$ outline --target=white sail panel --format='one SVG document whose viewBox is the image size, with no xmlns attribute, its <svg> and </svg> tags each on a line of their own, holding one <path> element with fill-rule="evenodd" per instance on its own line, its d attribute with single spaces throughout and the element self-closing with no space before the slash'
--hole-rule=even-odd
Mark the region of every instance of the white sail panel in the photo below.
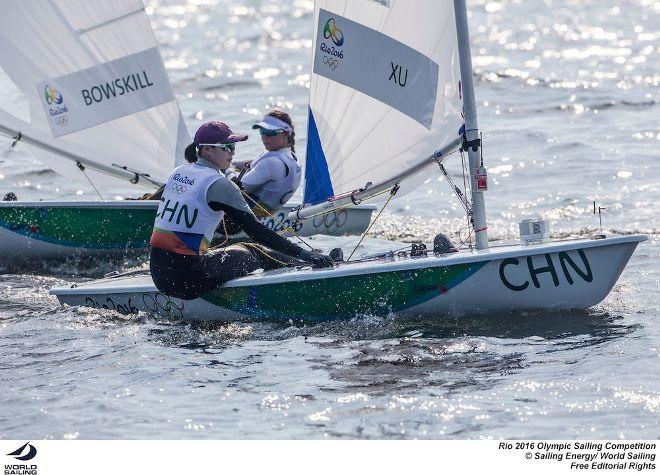
<svg viewBox="0 0 660 475">
<path fill-rule="evenodd" d="M 70 169 L 68 164 L 52 162 L 54 148 L 85 158 L 91 168 L 95 164 L 108 168 L 114 163 L 131 167 L 148 174 L 155 180 L 164 181 L 175 163 L 180 160 L 189 137 L 162 63 L 157 55 L 157 44 L 141 1 L 131 0 L 110 0 L 103 2 L 92 2 L 88 0 L 25 0 L 20 2 L 7 2 L 0 17 L 0 64 L 13 83 L 20 88 L 30 104 L 30 120 L 19 117 L 16 111 L 6 110 L 0 116 L 0 127 L 19 131 L 51 147 L 51 153 L 35 147 L 34 154 L 48 160 L 57 171 Z M 135 102 L 139 105 L 131 110 L 124 105 L 113 109 L 112 100 L 129 99 L 130 94 L 104 97 L 105 121 L 98 123 L 100 119 L 89 122 L 87 127 L 55 138 L 48 121 L 48 106 L 56 106 L 62 95 L 52 81 L 89 70 L 98 72 L 93 78 L 100 85 L 115 81 L 118 77 L 111 77 L 112 65 L 128 57 L 138 57 L 148 55 L 148 62 L 154 73 L 166 81 L 159 85 L 158 97 Z M 100 182 L 117 183 L 115 178 L 102 179 L 94 174 Z M 73 91 L 79 101 L 85 101 L 81 91 Z M 51 87 L 49 105 L 45 93 L 46 85 Z M 72 100 L 70 90 L 64 99 Z"/>
<path fill-rule="evenodd" d="M 152 48 L 147 50 L 60 77 L 47 80 L 37 84 L 37 93 L 41 95 L 41 103 L 53 136 L 58 137 L 66 135 L 170 102 L 175 100 L 158 48 Z"/>
<path fill-rule="evenodd" d="M 453 0 L 417 0 L 413 3 L 400 0 L 378 2 L 371 0 L 322 0 L 315 2 L 313 69 L 310 96 L 305 203 L 319 203 L 329 196 L 343 193 L 385 180 L 415 166 L 439 149 L 455 140 L 463 123 L 460 90 L 460 71 Z M 403 183 L 399 196 L 413 188 L 411 183 Z"/>
</svg>

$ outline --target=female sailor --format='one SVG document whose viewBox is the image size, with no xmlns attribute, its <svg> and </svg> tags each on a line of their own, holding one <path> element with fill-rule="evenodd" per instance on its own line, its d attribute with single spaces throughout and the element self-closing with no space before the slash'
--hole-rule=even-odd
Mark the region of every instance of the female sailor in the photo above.
<svg viewBox="0 0 660 475">
<path fill-rule="evenodd" d="M 227 281 L 247 274 L 259 268 L 267 270 L 307 262 L 316 267 L 327 267 L 333 265 L 332 259 L 324 255 L 303 249 L 277 234 L 260 223 L 250 209 L 237 185 L 225 177 L 224 172 L 230 166 L 236 143 L 247 140 L 247 134 L 234 134 L 227 125 L 221 122 L 212 121 L 202 125 L 195 134 L 194 142 L 186 148 L 185 157 L 188 163 L 176 168 L 168 178 L 158 210 L 151 239 L 150 271 L 155 285 L 162 293 L 188 301 L 212 290 Z M 208 249 L 215 231 L 225 215 L 240 226 L 246 234 L 257 243 L 243 243 L 222 248 Z"/>
<path fill-rule="evenodd" d="M 265 115 L 259 123 L 253 125 L 253 129 L 259 129 L 266 152 L 251 163 L 250 171 L 246 173 L 241 182 L 244 190 L 248 193 L 250 206 L 255 213 L 260 218 L 271 214 L 287 202 L 295 192 L 300 184 L 302 175 L 302 171 L 295 154 L 295 132 L 291 118 L 287 113 L 279 110 L 273 110 Z"/>
</svg>

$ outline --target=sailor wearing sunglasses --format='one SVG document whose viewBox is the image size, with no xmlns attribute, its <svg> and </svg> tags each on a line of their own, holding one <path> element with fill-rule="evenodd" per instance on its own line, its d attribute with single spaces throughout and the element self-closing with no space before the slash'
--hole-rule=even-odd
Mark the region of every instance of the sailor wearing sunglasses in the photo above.
<svg viewBox="0 0 660 475">
<path fill-rule="evenodd" d="M 274 212 L 287 202 L 295 192 L 301 183 L 302 171 L 295 154 L 295 132 L 290 116 L 283 111 L 273 110 L 264 116 L 261 122 L 253 125 L 253 129 L 258 129 L 266 152 L 252 162 L 250 170 L 241 181 L 243 188 L 249 195 L 251 199 L 250 206 L 258 217 L 262 217 Z"/>
<path fill-rule="evenodd" d="M 150 268 L 154 283 L 159 290 L 167 295 L 187 300 L 196 298 L 212 290 L 227 281 L 260 269 L 268 270 L 289 265 L 299 265 L 305 262 L 317 267 L 333 266 L 333 261 L 327 256 L 306 250 L 294 244 L 261 224 L 250 209 L 237 185 L 228 179 L 223 173 L 229 168 L 237 142 L 247 141 L 247 134 L 234 134 L 227 125 L 221 122 L 212 121 L 204 124 L 198 129 L 193 143 L 186 148 L 185 157 L 189 163 L 176 168 L 168 178 L 158 210 L 151 239 L 151 251 Z M 216 229 L 226 215 L 257 243 L 245 243 L 222 248 L 208 249 Z"/>
</svg>

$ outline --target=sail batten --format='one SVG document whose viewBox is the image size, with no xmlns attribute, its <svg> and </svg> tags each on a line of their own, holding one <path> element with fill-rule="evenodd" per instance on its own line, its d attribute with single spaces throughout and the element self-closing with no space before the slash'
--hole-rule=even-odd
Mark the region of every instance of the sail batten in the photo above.
<svg viewBox="0 0 660 475">
<path fill-rule="evenodd" d="M 463 124 L 461 99 L 459 89 L 460 73 L 453 1 L 449 0 L 417 0 L 413 9 L 408 2 L 361 0 L 346 2 L 339 0 L 315 1 L 313 70 L 310 89 L 310 107 L 309 136 L 318 135 L 313 147 L 308 147 L 308 162 L 313 164 L 312 178 L 306 178 L 305 203 L 318 203 L 331 190 L 337 195 L 364 187 L 367 182 L 380 183 L 405 174 L 399 196 L 414 188 L 419 181 L 415 176 L 418 166 L 436 151 L 455 141 Z M 330 183 L 318 188 L 320 154 L 324 156 Z"/>
<path fill-rule="evenodd" d="M 130 11 L 124 13 L 120 13 L 119 15 L 103 20 L 95 24 L 86 27 L 80 28 L 76 28 L 75 31 L 78 35 L 83 35 L 98 28 L 102 27 L 111 23 L 115 22 L 144 11 L 144 6 L 142 2 L 138 2 Z"/>
</svg>

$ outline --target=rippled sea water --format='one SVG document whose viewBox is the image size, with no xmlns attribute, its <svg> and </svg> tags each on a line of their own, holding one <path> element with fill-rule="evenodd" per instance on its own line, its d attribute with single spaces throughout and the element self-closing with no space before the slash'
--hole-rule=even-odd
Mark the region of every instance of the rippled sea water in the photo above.
<svg viewBox="0 0 660 475">
<path fill-rule="evenodd" d="M 660 3 L 652 0 L 604 1 L 478 1 L 468 1 L 479 115 L 491 179 L 487 202 L 491 240 L 515 240 L 518 220 L 539 215 L 550 220 L 553 237 L 586 236 L 598 230 L 598 219 L 592 215 L 592 200 L 606 208 L 602 223 L 608 235 L 646 233 L 651 239 L 641 245 L 606 301 L 587 312 L 489 316 L 485 318 L 421 319 L 363 316 L 347 321 L 312 325 L 259 323 L 193 324 L 146 315 L 125 316 L 109 311 L 60 307 L 47 290 L 68 280 L 94 277 L 110 270 L 108 262 L 90 268 L 71 263 L 51 267 L 46 275 L 0 273 L 0 438 L 450 438 L 657 438 L 660 434 L 660 285 L 660 223 L 655 205 L 660 196 Z M 209 118 L 225 120 L 237 129 L 248 130 L 253 121 L 274 106 L 289 110 L 298 126 L 298 145 L 304 149 L 313 1 L 160 1 L 146 3 L 170 76 L 190 130 Z M 420 188 L 390 205 L 360 252 L 392 248 L 388 241 L 429 240 L 439 230 L 456 236 L 464 221 L 459 205 L 438 173 Z M 94 199 L 92 188 L 57 175 L 19 149 L 0 170 L 0 192 L 15 191 L 21 199 L 58 198 Z M 258 140 L 241 147 L 239 159 L 259 154 Z M 458 182 L 462 179 L 459 159 L 447 166 Z M 315 244 L 326 249 L 337 245 L 337 240 L 318 237 Z M 355 237 L 338 240 L 345 249 L 357 242 Z M 140 260 L 125 262 L 124 269 L 145 265 Z"/>
</svg>

